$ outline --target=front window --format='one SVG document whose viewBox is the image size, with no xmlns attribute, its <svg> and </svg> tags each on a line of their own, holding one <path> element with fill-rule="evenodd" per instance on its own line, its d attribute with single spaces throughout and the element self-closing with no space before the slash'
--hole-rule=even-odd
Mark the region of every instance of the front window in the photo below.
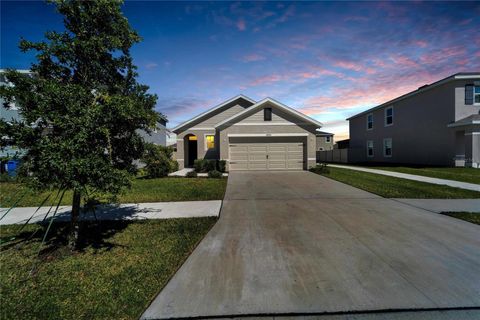
<svg viewBox="0 0 480 320">
<path fill-rule="evenodd" d="M 325 138 L 325 142 L 328 143 L 332 142 L 331 141 L 331 137 L 330 136 L 326 136 Z"/>
<path fill-rule="evenodd" d="M 214 135 L 206 135 L 206 149 L 213 149 L 215 148 Z"/>
<path fill-rule="evenodd" d="M 264 121 L 271 121 L 272 119 L 272 108 L 265 108 L 264 111 Z"/>
<path fill-rule="evenodd" d="M 367 140 L 367 157 L 372 157 L 374 156 L 374 152 L 373 141 L 369 140 L 368 142 Z"/>
<path fill-rule="evenodd" d="M 384 139 L 384 157 L 391 157 L 392 155 L 392 139 L 390 138 L 386 139 Z"/>
<path fill-rule="evenodd" d="M 367 130 L 369 130 L 373 129 L 373 114 L 368 114 L 367 117 Z"/>
<path fill-rule="evenodd" d="M 475 86 L 474 89 L 474 103 L 476 104 L 480 104 L 480 86 Z"/>
<path fill-rule="evenodd" d="M 389 107 L 385 109 L 385 126 L 388 126 L 393 124 L 393 107 Z"/>
</svg>

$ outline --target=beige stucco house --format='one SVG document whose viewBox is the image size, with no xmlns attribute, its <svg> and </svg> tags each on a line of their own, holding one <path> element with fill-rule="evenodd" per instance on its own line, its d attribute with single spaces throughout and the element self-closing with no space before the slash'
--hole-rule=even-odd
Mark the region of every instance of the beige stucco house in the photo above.
<svg viewBox="0 0 480 320">
<path fill-rule="evenodd" d="M 207 111 L 171 129 L 177 136 L 177 148 L 176 157 L 180 168 L 191 167 L 195 159 L 221 159 L 226 160 L 227 170 L 304 170 L 316 165 L 316 130 L 322 127 L 321 123 L 271 98 L 266 98 L 258 102 L 243 95 L 239 95 L 222 103 Z"/>
<path fill-rule="evenodd" d="M 480 167 L 480 72 L 473 73 L 458 73 L 431 84 L 420 87 L 416 90 L 355 115 L 349 118 L 350 141 L 349 146 L 349 162 L 366 163 L 370 162 L 403 164 L 424 165 Z"/>
</svg>

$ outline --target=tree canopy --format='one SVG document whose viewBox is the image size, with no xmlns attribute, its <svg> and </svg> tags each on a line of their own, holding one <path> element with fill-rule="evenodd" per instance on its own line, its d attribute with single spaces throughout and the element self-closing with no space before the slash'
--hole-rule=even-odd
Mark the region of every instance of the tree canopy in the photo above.
<svg viewBox="0 0 480 320">
<path fill-rule="evenodd" d="M 135 132 L 139 129 L 148 131 L 155 126 L 160 116 L 154 110 L 157 97 L 147 92 L 148 87 L 137 82 L 137 73 L 129 49 L 141 40 L 121 11 L 122 1 L 99 0 L 94 1 L 57 0 L 52 2 L 64 20 L 65 31 L 49 31 L 45 33 L 45 40 L 37 43 L 21 39 L 20 47 L 23 52 L 32 50 L 36 52 L 36 62 L 31 65 L 31 74 L 23 74 L 10 69 L 5 76 L 14 86 L 1 86 L 0 93 L 8 109 L 13 102 L 19 109 L 21 120 L 9 122 L 0 119 L 0 136 L 9 138 L 8 142 L 26 150 L 26 154 L 22 161 L 22 170 L 28 174 L 30 182 L 38 188 L 73 189 L 78 197 L 91 190 L 116 194 L 129 183 L 129 176 L 137 170 L 132 162 L 143 154 L 144 140 Z"/>
</svg>

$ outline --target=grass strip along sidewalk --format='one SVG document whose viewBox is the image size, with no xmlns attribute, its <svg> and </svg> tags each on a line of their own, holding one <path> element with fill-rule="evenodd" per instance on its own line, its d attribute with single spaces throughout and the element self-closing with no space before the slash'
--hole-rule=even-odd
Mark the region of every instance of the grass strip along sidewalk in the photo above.
<svg viewBox="0 0 480 320">
<path fill-rule="evenodd" d="M 386 198 L 426 198 L 451 199 L 474 198 L 480 198 L 480 192 L 445 186 L 399 178 L 347 169 L 336 168 L 327 166 L 327 170 L 318 172 L 320 174 L 324 176 L 353 186 Z"/>
<path fill-rule="evenodd" d="M 227 183 L 227 179 L 188 178 L 160 178 L 156 179 L 134 179 L 131 190 L 127 190 L 117 198 L 120 203 L 133 203 L 152 202 L 177 201 L 222 200 L 224 195 Z M 47 192 L 39 193 L 35 193 L 27 189 L 23 184 L 10 182 L 2 182 L 0 185 L 0 207 L 7 207 L 11 206 L 24 194 L 24 196 L 16 206 L 39 206 L 48 194 Z M 72 201 L 72 193 L 67 191 L 62 201 L 61 205 L 71 205 Z M 53 190 L 52 194 L 53 196 L 57 193 Z"/>
</svg>

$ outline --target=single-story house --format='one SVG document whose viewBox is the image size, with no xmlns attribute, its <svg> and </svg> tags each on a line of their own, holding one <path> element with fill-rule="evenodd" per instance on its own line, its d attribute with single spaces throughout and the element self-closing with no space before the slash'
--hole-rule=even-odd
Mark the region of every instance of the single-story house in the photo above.
<svg viewBox="0 0 480 320">
<path fill-rule="evenodd" d="M 258 102 L 243 95 L 239 95 L 224 102 L 199 115 L 177 126 L 171 130 L 177 135 L 177 151 L 175 155 L 180 168 L 192 167 L 196 159 L 222 159 L 226 161 L 227 170 L 304 170 L 316 165 L 316 132 L 323 124 L 271 98 L 266 98 Z"/>
</svg>

